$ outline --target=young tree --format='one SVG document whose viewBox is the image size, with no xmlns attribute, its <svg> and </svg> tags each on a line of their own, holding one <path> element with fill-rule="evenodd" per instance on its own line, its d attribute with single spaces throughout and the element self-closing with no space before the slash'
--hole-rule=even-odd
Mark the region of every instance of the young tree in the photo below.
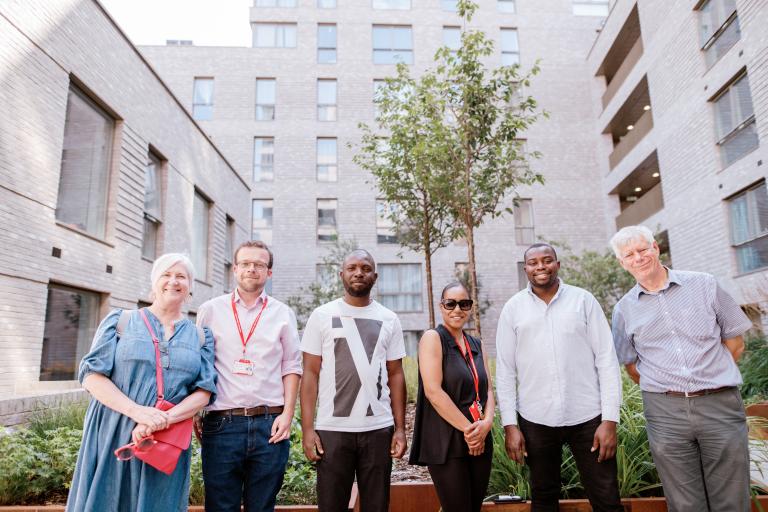
<svg viewBox="0 0 768 512">
<path fill-rule="evenodd" d="M 518 64 L 489 69 L 484 62 L 493 54 L 493 41 L 480 31 L 465 29 L 462 34 L 460 47 L 455 53 L 444 47 L 437 52 L 437 68 L 423 75 L 421 81 L 435 100 L 439 119 L 433 124 L 441 126 L 429 134 L 446 171 L 455 178 L 453 190 L 445 199 L 457 224 L 462 227 L 462 236 L 467 240 L 468 258 L 472 299 L 479 304 L 475 247 L 475 229 L 488 219 L 512 212 L 507 203 L 518 186 L 543 182 L 543 177 L 530 169 L 528 159 L 539 157 L 538 153 L 528 153 L 520 136 L 543 115 L 534 99 L 522 93 L 539 70 L 536 65 L 528 73 L 522 73 Z M 467 27 L 478 5 L 469 0 L 458 0 L 458 12 Z M 474 308 L 474 319 L 478 336 L 481 332 L 479 308 Z"/>
<path fill-rule="evenodd" d="M 401 246 L 423 254 L 425 262 L 430 327 L 434 328 L 435 322 L 432 271 L 432 257 L 437 250 L 451 242 L 456 236 L 456 230 L 451 220 L 447 205 L 443 200 L 453 185 L 451 177 L 446 174 L 429 136 L 438 126 L 432 126 L 437 118 L 429 91 L 408 76 L 406 66 L 400 65 L 397 78 L 387 80 L 374 99 L 377 109 L 377 133 L 365 124 L 359 125 L 363 133 L 358 152 L 354 158 L 355 163 L 372 174 L 378 191 L 390 207 L 384 214 L 392 224 L 398 242 Z M 386 138 L 377 134 L 386 133 Z"/>
</svg>

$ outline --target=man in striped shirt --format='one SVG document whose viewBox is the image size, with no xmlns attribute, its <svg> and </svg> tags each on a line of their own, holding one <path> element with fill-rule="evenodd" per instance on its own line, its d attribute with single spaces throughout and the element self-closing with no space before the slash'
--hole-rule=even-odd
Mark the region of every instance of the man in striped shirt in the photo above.
<svg viewBox="0 0 768 512">
<path fill-rule="evenodd" d="M 746 417 L 738 388 L 742 381 L 736 362 L 744 349 L 743 335 L 752 324 L 730 295 L 721 289 L 711 274 L 667 269 L 659 260 L 659 247 L 649 229 L 641 225 L 622 228 L 610 241 L 621 266 L 633 275 L 637 283 L 617 304 L 613 313 L 612 329 L 617 355 L 634 381 L 639 383 L 642 390 L 649 443 L 664 489 L 669 511 L 680 512 L 707 510 L 719 512 L 749 510 L 749 462 Z"/>
</svg>

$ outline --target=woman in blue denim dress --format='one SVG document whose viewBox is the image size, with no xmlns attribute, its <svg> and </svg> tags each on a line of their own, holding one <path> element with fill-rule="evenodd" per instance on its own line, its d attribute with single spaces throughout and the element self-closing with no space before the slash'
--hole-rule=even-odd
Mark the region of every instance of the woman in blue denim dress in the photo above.
<svg viewBox="0 0 768 512">
<path fill-rule="evenodd" d="M 183 451 L 173 474 L 167 475 L 134 457 L 127 461 L 118 461 L 113 451 L 130 442 L 139 440 L 174 423 L 191 417 L 215 398 L 214 343 L 211 332 L 205 328 L 202 341 L 197 327 L 181 312 L 194 279 L 192 264 L 186 256 L 179 254 L 166 254 L 156 260 L 151 274 L 153 303 L 145 312 L 160 342 L 162 372 L 165 390 L 165 399 L 177 405 L 167 412 L 153 407 L 157 399 L 155 350 L 151 336 L 137 311 L 112 310 L 100 324 L 91 348 L 80 364 L 79 379 L 92 396 L 85 418 L 83 438 L 67 504 L 67 511 L 127 511 L 186 511 L 188 506 L 190 467 L 190 449 Z M 118 329 L 121 314 L 126 316 Z"/>
</svg>

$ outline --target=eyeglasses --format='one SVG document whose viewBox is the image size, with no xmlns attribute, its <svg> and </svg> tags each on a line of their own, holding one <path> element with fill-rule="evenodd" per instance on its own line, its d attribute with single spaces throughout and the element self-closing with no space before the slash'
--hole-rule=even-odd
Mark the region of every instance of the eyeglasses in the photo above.
<svg viewBox="0 0 768 512">
<path fill-rule="evenodd" d="M 262 262 L 256 261 L 243 261 L 236 263 L 236 267 L 237 266 L 245 270 L 251 269 L 252 268 L 257 271 L 260 272 L 266 271 L 268 269 L 268 265 Z"/>
<path fill-rule="evenodd" d="M 653 248 L 653 245 L 647 247 L 624 253 L 623 252 L 621 256 L 622 260 L 627 260 L 632 259 L 638 256 L 642 257 L 646 255 L 647 252 Z"/>
<path fill-rule="evenodd" d="M 157 442 L 152 436 L 145 437 L 137 443 L 130 443 L 117 449 L 114 453 L 118 460 L 122 461 L 126 461 L 131 459 L 135 456 L 135 452 L 146 452 L 152 449 Z"/>
<path fill-rule="evenodd" d="M 464 299 L 457 301 L 453 299 L 444 299 L 440 301 L 444 309 L 451 311 L 455 309 L 458 304 L 460 310 L 464 311 L 468 311 L 472 308 L 473 304 L 473 300 L 469 299 Z"/>
</svg>

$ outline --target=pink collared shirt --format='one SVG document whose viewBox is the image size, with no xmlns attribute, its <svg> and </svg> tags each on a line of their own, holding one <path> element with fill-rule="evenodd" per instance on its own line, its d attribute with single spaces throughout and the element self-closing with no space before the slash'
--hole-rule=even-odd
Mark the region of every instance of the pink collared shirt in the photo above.
<svg viewBox="0 0 768 512">
<path fill-rule="evenodd" d="M 231 307 L 232 292 L 207 301 L 198 308 L 196 324 L 209 327 L 213 333 L 215 341 L 215 368 L 218 374 L 217 387 L 217 400 L 206 410 L 221 410 L 244 407 L 284 405 L 283 376 L 290 374 L 302 375 L 301 356 L 295 315 L 287 305 L 263 293 L 251 307 L 247 308 L 235 290 L 235 301 L 244 337 L 248 336 L 251 326 L 261 310 L 265 300 L 267 304 L 251 337 L 247 342 L 244 356 L 242 343 Z M 234 374 L 234 363 L 242 358 L 250 360 L 253 364 L 253 375 Z"/>
</svg>

